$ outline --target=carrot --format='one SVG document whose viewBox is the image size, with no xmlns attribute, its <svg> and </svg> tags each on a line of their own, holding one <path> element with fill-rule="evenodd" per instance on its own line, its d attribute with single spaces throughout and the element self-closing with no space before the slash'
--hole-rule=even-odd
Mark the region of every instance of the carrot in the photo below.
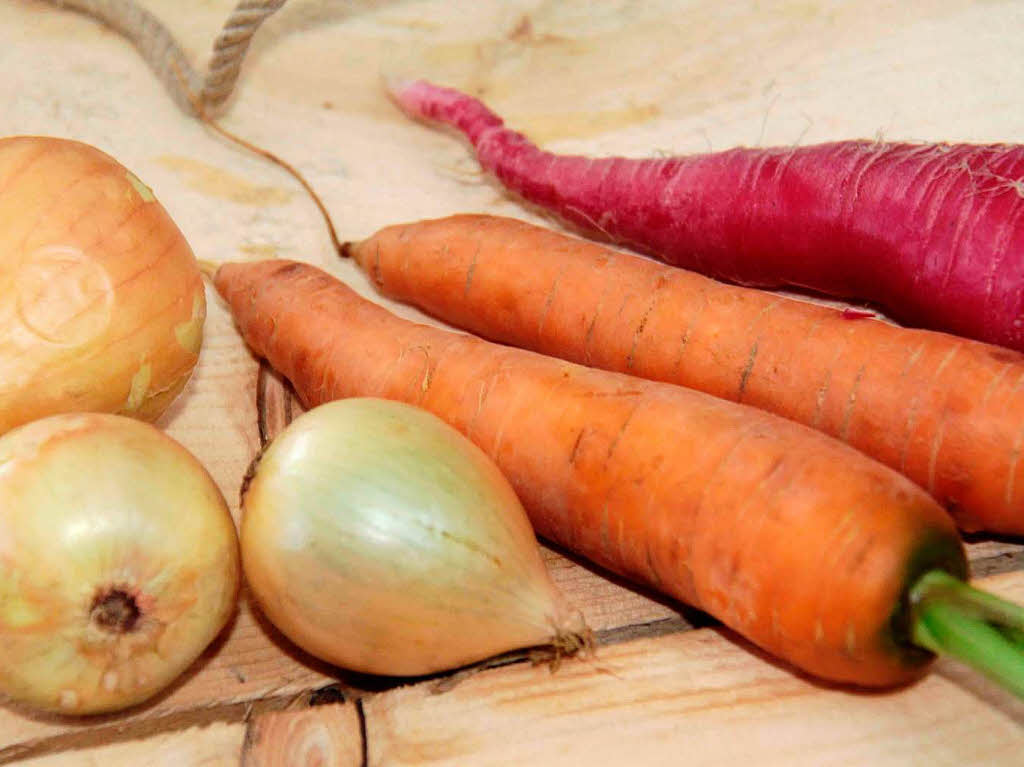
<svg viewBox="0 0 1024 767">
<path fill-rule="evenodd" d="M 879 304 L 903 324 L 928 327 L 1024 351 L 1024 145 L 919 144 L 846 141 L 795 148 L 737 149 L 699 155 L 651 159 L 561 157 L 538 149 L 474 98 L 421 81 L 391 84 L 393 98 L 410 116 L 454 126 L 469 139 L 483 168 L 491 172 L 509 189 L 590 235 L 605 238 L 681 266 L 731 282 L 763 287 L 796 286 L 835 296 L 867 300 Z"/>
<path fill-rule="evenodd" d="M 1023 534 L 1024 526 L 1024 354 L 936 332 L 903 328 L 878 320 L 753 289 L 727 285 L 699 275 L 511 219 L 464 215 L 385 228 L 365 241 L 344 246 L 384 295 L 415 305 L 446 322 L 484 337 L 588 365 L 682 385 L 774 412 L 837 437 L 911 478 L 941 502 L 963 529 Z"/>
<path fill-rule="evenodd" d="M 762 411 L 675 386 L 594 369 L 400 319 L 317 268 L 293 261 L 221 265 L 213 278 L 247 344 L 289 380 L 307 408 L 342 397 L 373 396 L 404 401 L 432 412 L 465 434 L 495 460 L 519 494 L 538 533 L 610 569 L 701 608 L 772 653 L 820 677 L 878 687 L 904 682 L 922 674 L 949 621 L 932 597 L 949 607 L 942 593 L 966 593 L 964 552 L 952 521 L 936 502 L 910 481 L 828 436 Z M 1010 645 L 1011 662 L 994 673 L 1015 679 L 1019 693 L 1024 696 L 1024 653 Z M 1024 610 L 1001 602 L 1000 617 L 1013 613 L 1016 626 L 1024 629 Z M 973 659 L 983 666 L 989 654 Z"/>
</svg>

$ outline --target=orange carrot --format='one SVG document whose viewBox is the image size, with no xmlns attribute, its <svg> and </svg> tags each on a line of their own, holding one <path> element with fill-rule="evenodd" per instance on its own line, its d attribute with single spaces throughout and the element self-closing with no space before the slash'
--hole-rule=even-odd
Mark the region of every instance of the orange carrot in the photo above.
<svg viewBox="0 0 1024 767">
<path fill-rule="evenodd" d="M 763 411 L 676 386 L 590 368 L 404 320 L 366 300 L 323 271 L 294 261 L 222 265 L 215 274 L 215 286 L 228 302 L 239 330 L 252 349 L 290 380 L 306 407 L 347 396 L 375 396 L 404 401 L 431 411 L 464 433 L 494 459 L 518 492 L 538 533 L 616 572 L 703 609 L 770 652 L 820 677 L 872 686 L 896 685 L 922 674 L 931 656 L 911 634 L 916 601 L 909 596 L 922 574 L 965 576 L 964 552 L 951 519 L 934 500 L 907 479 L 829 436 Z"/>
<path fill-rule="evenodd" d="M 723 284 L 702 276 L 514 220 L 485 216 L 457 216 L 391 227 L 346 248 L 384 295 L 414 304 L 440 319 L 485 337 L 593 366 L 686 386 L 774 412 L 837 437 L 911 478 L 940 501 L 963 529 L 1023 534 L 1024 526 L 1024 354 L 940 333 L 903 328 L 875 319 L 753 289 Z"/>
</svg>

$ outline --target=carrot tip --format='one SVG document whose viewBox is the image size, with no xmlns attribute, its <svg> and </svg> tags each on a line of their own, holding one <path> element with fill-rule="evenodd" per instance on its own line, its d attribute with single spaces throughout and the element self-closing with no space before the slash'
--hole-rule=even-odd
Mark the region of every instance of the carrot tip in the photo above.
<svg viewBox="0 0 1024 767">
<path fill-rule="evenodd" d="M 220 264 L 207 260 L 201 259 L 197 259 L 197 263 L 200 271 L 204 276 L 213 281 L 219 268 Z"/>
</svg>

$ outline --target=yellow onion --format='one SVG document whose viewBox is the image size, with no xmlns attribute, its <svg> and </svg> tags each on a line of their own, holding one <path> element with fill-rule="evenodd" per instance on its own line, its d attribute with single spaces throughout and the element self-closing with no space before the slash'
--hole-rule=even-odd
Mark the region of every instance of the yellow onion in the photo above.
<svg viewBox="0 0 1024 767">
<path fill-rule="evenodd" d="M 77 411 L 114 412 L 154 421 L 184 387 L 196 363 L 201 344 L 206 305 L 199 267 L 185 238 L 147 186 L 111 157 L 85 143 L 55 138 L 27 136 L 0 138 L 0 432 L 53 413 Z"/>
<path fill-rule="evenodd" d="M 274 440 L 260 458 L 245 487 L 240 534 L 244 574 L 258 602 L 272 622 L 302 649 L 330 663 L 360 672 L 387 675 L 419 675 L 462 666 L 509 650 L 540 645 L 579 648 L 583 628 L 580 616 L 569 609 L 549 577 L 527 516 L 508 481 L 482 451 L 431 413 L 405 404 L 372 398 L 354 398 L 323 404 L 298 417 Z"/>
<path fill-rule="evenodd" d="M 152 425 L 112 414 L 59 414 L 19 427 L 0 437 L 0 690 L 12 699 L 43 709 L 72 715 L 117 710 L 149 698 L 181 674 L 213 640 L 234 612 L 241 575 L 236 531 L 223 497 L 205 469 L 186 449 Z"/>
</svg>

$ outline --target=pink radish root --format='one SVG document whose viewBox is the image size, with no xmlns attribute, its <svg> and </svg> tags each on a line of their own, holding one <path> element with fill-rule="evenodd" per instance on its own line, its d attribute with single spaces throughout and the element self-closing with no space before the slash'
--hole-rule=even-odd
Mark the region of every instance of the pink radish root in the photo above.
<svg viewBox="0 0 1024 767">
<path fill-rule="evenodd" d="M 587 234 L 729 282 L 766 288 L 791 287 L 878 304 L 898 321 L 1024 350 L 1024 145 L 923 144 L 847 141 L 788 148 L 739 148 L 707 154 L 652 159 L 565 157 L 541 150 L 473 97 L 420 80 L 388 83 L 391 96 L 409 116 L 454 127 L 470 141 L 481 165 L 513 193 Z"/>
</svg>

